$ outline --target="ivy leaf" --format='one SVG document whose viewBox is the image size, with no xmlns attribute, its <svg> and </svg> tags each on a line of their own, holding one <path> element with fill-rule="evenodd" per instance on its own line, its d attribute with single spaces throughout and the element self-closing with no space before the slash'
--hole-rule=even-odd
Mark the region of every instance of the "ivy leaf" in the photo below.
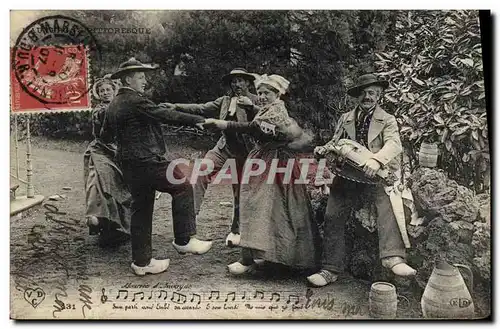
<svg viewBox="0 0 500 329">
<path fill-rule="evenodd" d="M 409 103 L 414 103 L 414 101 L 413 101 L 408 97 L 406 93 L 404 95 L 403 93 L 401 98 L 404 102 Z"/>
<path fill-rule="evenodd" d="M 469 154 L 467 153 L 465 153 L 462 158 L 462 161 L 466 163 L 467 163 L 470 158 Z"/>
<path fill-rule="evenodd" d="M 391 59 L 392 57 L 392 55 L 387 53 L 381 52 L 380 54 L 385 56 L 386 58 Z"/>
<path fill-rule="evenodd" d="M 472 136 L 475 140 L 479 140 L 479 138 L 477 130 L 473 130 L 472 132 Z"/>
<path fill-rule="evenodd" d="M 456 96 L 455 95 L 454 93 L 447 93 L 443 95 L 442 98 L 443 100 L 447 100 L 452 98 Z"/>
<path fill-rule="evenodd" d="M 374 54 L 377 56 L 378 59 L 379 57 L 380 61 L 385 62 L 389 62 L 387 61 L 389 60 L 385 59 L 377 53 Z"/>
<path fill-rule="evenodd" d="M 448 136 L 449 131 L 446 127 L 443 131 L 443 133 L 441 137 L 441 143 L 444 143 L 446 141 L 446 137 Z"/>
<path fill-rule="evenodd" d="M 463 127 L 457 130 L 452 133 L 453 136 L 458 136 L 463 134 L 471 127 L 467 126 L 464 126 L 466 127 Z"/>
<path fill-rule="evenodd" d="M 413 77 L 411 79 L 416 83 L 421 86 L 425 86 L 425 83 L 417 78 Z"/>
<path fill-rule="evenodd" d="M 451 151 L 452 147 L 452 142 L 449 140 L 448 139 L 445 143 L 445 146 L 448 151 Z"/>
<path fill-rule="evenodd" d="M 434 114 L 434 120 L 440 124 L 444 125 L 444 121 L 439 115 L 439 113 L 435 113 L 437 114 Z"/>
<path fill-rule="evenodd" d="M 467 58 L 465 59 L 459 59 L 462 63 L 470 67 L 474 67 L 474 61 L 471 59 Z"/>
<path fill-rule="evenodd" d="M 485 128 L 484 127 L 482 131 L 482 135 L 485 139 L 486 138 L 488 137 L 487 133 L 487 129 Z"/>
<path fill-rule="evenodd" d="M 398 103 L 398 101 L 394 98 L 391 96 L 387 94 L 386 94 L 383 96 L 391 102 L 394 103 Z"/>
<path fill-rule="evenodd" d="M 475 85 L 481 88 L 484 88 L 484 81 L 480 80 L 473 83 L 473 85 Z"/>
<path fill-rule="evenodd" d="M 402 128 L 401 127 L 400 133 L 403 134 L 407 132 L 412 130 L 412 127 L 406 126 Z"/>
<path fill-rule="evenodd" d="M 468 88 L 465 89 L 460 92 L 460 95 L 465 96 L 470 94 L 473 92 Z"/>
<path fill-rule="evenodd" d="M 444 109 L 446 113 L 451 113 L 452 111 L 450 107 L 449 107 L 447 103 L 444 103 Z"/>
</svg>

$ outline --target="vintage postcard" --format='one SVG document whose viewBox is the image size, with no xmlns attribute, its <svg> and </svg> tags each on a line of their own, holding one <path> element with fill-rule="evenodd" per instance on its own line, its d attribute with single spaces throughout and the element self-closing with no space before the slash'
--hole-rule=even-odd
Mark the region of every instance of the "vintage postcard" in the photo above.
<svg viewBox="0 0 500 329">
<path fill-rule="evenodd" d="M 10 313 L 12 319 L 143 319 L 311 319 L 334 320 L 389 319 L 489 319 L 491 315 L 490 122 L 491 100 L 491 19 L 489 11 L 465 10 L 281 10 L 277 11 L 157 10 L 129 10 L 27 11 L 10 11 Z"/>
</svg>

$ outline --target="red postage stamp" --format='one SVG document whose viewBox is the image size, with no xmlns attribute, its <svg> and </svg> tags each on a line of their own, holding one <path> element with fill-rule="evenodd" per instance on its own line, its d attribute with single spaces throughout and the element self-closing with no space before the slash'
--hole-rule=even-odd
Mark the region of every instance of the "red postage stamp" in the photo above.
<svg viewBox="0 0 500 329">
<path fill-rule="evenodd" d="M 69 45 L 71 46 L 16 47 L 12 50 L 11 85 L 11 109 L 12 113 L 31 112 L 40 112 L 82 110 L 90 108 L 89 87 L 89 62 L 85 46 L 80 45 Z"/>
</svg>

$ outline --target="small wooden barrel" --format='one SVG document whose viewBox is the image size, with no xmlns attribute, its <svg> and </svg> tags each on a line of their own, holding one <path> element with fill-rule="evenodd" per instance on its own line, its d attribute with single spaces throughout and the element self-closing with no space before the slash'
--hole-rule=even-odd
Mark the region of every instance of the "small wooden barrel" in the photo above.
<svg viewBox="0 0 500 329">
<path fill-rule="evenodd" d="M 436 167 L 439 153 L 438 145 L 434 143 L 422 143 L 420 148 L 419 155 L 419 162 L 420 166 L 432 168 Z"/>
<path fill-rule="evenodd" d="M 387 319 L 391 319 L 396 317 L 397 307 L 397 295 L 395 286 L 389 283 L 385 282 L 376 282 L 372 284 L 371 289 L 369 295 L 369 306 L 370 316 L 374 318 Z"/>
</svg>

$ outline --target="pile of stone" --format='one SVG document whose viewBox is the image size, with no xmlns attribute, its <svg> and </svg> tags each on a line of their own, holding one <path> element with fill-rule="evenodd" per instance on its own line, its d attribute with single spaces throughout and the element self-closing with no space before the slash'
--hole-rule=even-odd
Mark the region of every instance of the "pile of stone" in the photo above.
<svg viewBox="0 0 500 329">
<path fill-rule="evenodd" d="M 446 260 L 449 264 L 458 263 L 470 266 L 474 273 L 475 285 L 481 290 L 490 285 L 491 252 L 490 233 L 490 199 L 488 194 L 474 195 L 473 191 L 448 178 L 444 172 L 428 168 L 418 168 L 408 177 L 407 184 L 412 192 L 419 218 L 411 223 L 409 212 L 407 218 L 407 227 L 412 247 L 408 251 L 408 263 L 417 270 L 416 283 L 422 290 L 425 286 L 435 265 L 439 260 Z M 355 277 L 370 280 L 391 280 L 390 273 L 381 267 L 378 255 L 378 242 L 373 205 L 364 204 L 360 209 L 353 209 L 346 228 L 347 270 Z M 327 197 L 317 193 L 312 195 L 313 208 L 319 222 L 322 222 Z"/>
<path fill-rule="evenodd" d="M 409 230 L 414 240 L 413 247 L 409 253 L 409 261 L 414 263 L 418 270 L 417 282 L 424 287 L 436 262 L 442 259 L 450 263 L 458 263 L 467 265 L 471 267 L 476 277 L 482 279 L 474 281 L 478 284 L 489 285 L 490 265 L 490 228 L 489 217 L 490 200 L 488 194 L 476 195 L 469 189 L 446 177 L 443 172 L 427 168 L 419 168 L 411 176 L 410 185 L 418 212 L 424 218 L 416 235 L 416 228 L 410 225 Z"/>
</svg>

